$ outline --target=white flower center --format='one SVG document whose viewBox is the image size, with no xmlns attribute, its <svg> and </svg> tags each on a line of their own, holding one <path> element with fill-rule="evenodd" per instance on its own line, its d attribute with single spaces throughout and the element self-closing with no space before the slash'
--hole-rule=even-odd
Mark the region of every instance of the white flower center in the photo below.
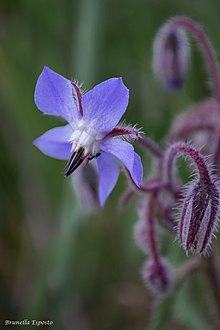
<svg viewBox="0 0 220 330">
<path fill-rule="evenodd" d="M 76 126 L 69 140 L 69 142 L 73 144 L 72 145 L 71 151 L 76 151 L 80 149 L 78 148 L 84 148 L 85 150 L 85 155 L 88 156 L 94 156 L 98 153 L 100 152 L 100 140 L 99 133 L 91 129 L 91 125 L 89 128 L 89 125 L 82 119 L 76 123 Z"/>
</svg>

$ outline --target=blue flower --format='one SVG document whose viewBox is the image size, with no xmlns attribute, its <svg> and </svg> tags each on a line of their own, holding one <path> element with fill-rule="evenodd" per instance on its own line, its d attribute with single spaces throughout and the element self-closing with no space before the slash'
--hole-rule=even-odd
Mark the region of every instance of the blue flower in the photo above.
<svg viewBox="0 0 220 330">
<path fill-rule="evenodd" d="M 117 181 L 119 174 L 117 159 L 125 166 L 136 185 L 140 186 L 143 171 L 140 156 L 135 153 L 132 145 L 124 139 L 130 137 L 135 139 L 139 137 L 139 132 L 134 128 L 123 126 L 116 126 L 127 108 L 129 97 L 129 91 L 124 85 L 121 78 L 113 78 L 100 83 L 91 90 L 83 95 L 77 84 L 67 79 L 56 73 L 47 67 L 45 67 L 38 79 L 35 92 L 35 102 L 38 108 L 45 114 L 59 116 L 69 123 L 64 126 L 51 129 L 34 141 L 34 145 L 38 147 L 44 154 L 58 159 L 69 160 L 63 173 L 67 176 L 71 174 L 83 161 L 89 162 L 94 158 L 96 159 L 99 175 L 99 199 L 102 207 L 113 189 Z"/>
</svg>

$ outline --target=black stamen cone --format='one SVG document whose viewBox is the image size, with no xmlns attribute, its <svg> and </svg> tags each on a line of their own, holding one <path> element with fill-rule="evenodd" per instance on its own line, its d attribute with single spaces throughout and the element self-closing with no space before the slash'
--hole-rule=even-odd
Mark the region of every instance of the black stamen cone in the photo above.
<svg viewBox="0 0 220 330">
<path fill-rule="evenodd" d="M 64 175 L 67 176 L 68 176 L 74 172 L 82 163 L 85 158 L 83 157 L 84 149 L 85 148 L 80 148 L 78 151 L 73 153 L 70 158 L 64 170 Z"/>
</svg>

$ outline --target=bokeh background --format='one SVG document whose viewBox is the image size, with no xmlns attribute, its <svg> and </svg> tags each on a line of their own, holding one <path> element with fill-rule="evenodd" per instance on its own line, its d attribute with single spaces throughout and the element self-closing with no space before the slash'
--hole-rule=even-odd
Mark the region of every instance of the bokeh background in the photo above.
<svg viewBox="0 0 220 330">
<path fill-rule="evenodd" d="M 193 103 L 209 95 L 206 71 L 199 51 L 193 46 L 191 65 L 184 90 L 174 95 L 166 93 L 152 73 L 152 43 L 158 27 L 172 15 L 188 15 L 204 24 L 219 54 L 220 46 L 219 28 L 220 1 L 216 0 L 207 1 L 203 0 L 79 0 L 0 0 L 0 291 L 0 320 L 2 329 L 5 320 L 53 320 L 53 329 L 94 330 L 193 329 L 209 329 L 207 318 L 212 307 L 208 285 L 199 273 L 185 280 L 176 294 L 164 301 L 155 302 L 152 296 L 141 280 L 140 269 L 146 258 L 135 245 L 133 237 L 133 226 L 137 218 L 134 200 L 123 212 L 118 206 L 122 193 L 127 188 L 126 177 L 122 174 L 116 187 L 102 210 L 97 209 L 89 213 L 85 206 L 87 202 L 79 200 L 80 185 L 74 186 L 71 178 L 63 178 L 62 173 L 65 163 L 45 156 L 32 145 L 32 141 L 48 129 L 61 124 L 58 119 L 43 115 L 36 108 L 33 98 L 36 81 L 44 65 L 69 78 L 75 78 L 84 83 L 84 87 L 88 90 L 96 84 L 110 77 L 121 76 L 130 91 L 130 103 L 126 115 L 126 122 L 137 123 L 152 138 L 158 141 L 161 147 L 165 146 L 164 138 L 174 117 Z M 166 238 L 162 245 L 162 250 L 176 268 L 184 258 L 184 254 L 173 239 Z M 137 147 L 143 159 L 145 176 L 150 174 L 150 157 Z"/>
</svg>

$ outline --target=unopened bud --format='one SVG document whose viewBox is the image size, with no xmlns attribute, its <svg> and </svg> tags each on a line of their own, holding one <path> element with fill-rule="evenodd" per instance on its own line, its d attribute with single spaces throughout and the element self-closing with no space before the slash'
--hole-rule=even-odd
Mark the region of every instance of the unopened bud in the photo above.
<svg viewBox="0 0 220 330">
<path fill-rule="evenodd" d="M 160 258 L 158 262 L 156 262 L 152 259 L 151 259 L 145 263 L 143 268 L 142 271 L 142 275 L 143 279 L 147 286 L 151 289 L 154 294 L 162 295 L 166 295 L 167 294 L 171 291 L 173 282 L 173 273 L 172 268 L 168 262 L 164 259 Z"/>
<path fill-rule="evenodd" d="M 166 89 L 170 91 L 174 91 L 178 89 L 182 88 L 184 81 L 184 77 L 188 68 L 189 56 L 189 49 L 188 40 L 185 31 L 181 27 L 174 25 L 171 21 L 162 26 L 157 35 L 154 42 L 153 49 L 153 68 L 155 73 L 158 77 L 164 84 Z"/>
<path fill-rule="evenodd" d="M 197 145 L 202 147 L 206 143 L 207 145 L 207 140 L 213 142 L 213 136 L 219 129 L 218 119 L 219 117 L 220 107 L 219 102 L 214 99 L 209 99 L 201 102 L 193 106 L 185 112 L 181 114 L 174 120 L 173 124 L 169 133 L 168 139 L 170 142 L 180 140 L 190 139 Z M 200 135 L 198 140 L 198 132 Z"/>
<path fill-rule="evenodd" d="M 134 235 L 135 241 L 137 245 L 143 252 L 148 253 L 149 249 L 148 244 L 148 231 L 147 224 L 145 220 L 140 219 L 135 225 L 134 230 Z"/>
<path fill-rule="evenodd" d="M 206 159 L 200 152 L 187 143 L 177 142 L 169 147 L 164 157 L 164 179 L 175 189 L 175 161 L 178 156 L 183 156 L 193 161 L 191 164 L 196 167 L 194 173 L 196 177 L 187 187 L 185 190 L 184 197 L 180 206 L 180 219 L 178 222 L 178 230 L 179 238 L 186 252 L 190 251 L 202 254 L 206 254 L 211 244 L 212 239 L 218 226 L 219 206 L 220 202 L 219 197 L 218 182 L 211 171 Z"/>
<path fill-rule="evenodd" d="M 211 244 L 212 239 L 215 235 L 214 234 L 217 229 L 218 218 L 219 212 L 219 193 L 218 189 L 214 180 L 206 180 L 202 178 L 193 181 L 189 187 L 185 195 L 182 206 L 179 224 L 179 238 L 182 245 L 186 252 L 191 251 L 197 253 L 206 254 Z"/>
<path fill-rule="evenodd" d="M 74 185 L 73 185 L 77 195 L 79 198 L 80 202 L 83 206 L 84 210 L 89 212 L 94 211 L 99 208 L 98 189 L 98 177 L 97 170 L 93 162 L 88 162 L 90 163 L 83 163 L 78 169 L 78 170 L 73 177 Z"/>
<path fill-rule="evenodd" d="M 149 218 L 148 209 L 146 212 L 146 207 L 144 203 L 140 203 L 137 208 L 139 217 L 139 219 L 136 223 L 134 227 L 134 238 L 137 246 L 145 253 L 151 253 L 151 248 L 153 247 L 149 246 L 149 245 L 151 241 L 150 236 L 152 235 L 152 231 L 149 226 L 149 221 L 148 223 Z M 157 225 L 156 221 L 154 221 L 154 239 L 157 246 L 158 248 L 158 242 L 156 232 L 157 234 L 160 230 L 160 229 Z"/>
</svg>

